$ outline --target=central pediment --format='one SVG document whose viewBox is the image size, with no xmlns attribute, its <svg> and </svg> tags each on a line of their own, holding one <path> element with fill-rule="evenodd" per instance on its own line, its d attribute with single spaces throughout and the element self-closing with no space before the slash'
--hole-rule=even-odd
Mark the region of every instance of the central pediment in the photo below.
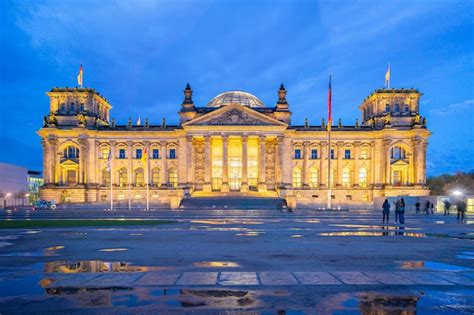
<svg viewBox="0 0 474 315">
<path fill-rule="evenodd" d="M 256 126 L 287 126 L 287 124 L 267 116 L 245 106 L 237 104 L 233 104 L 218 109 L 183 124 L 183 126 Z"/>
</svg>

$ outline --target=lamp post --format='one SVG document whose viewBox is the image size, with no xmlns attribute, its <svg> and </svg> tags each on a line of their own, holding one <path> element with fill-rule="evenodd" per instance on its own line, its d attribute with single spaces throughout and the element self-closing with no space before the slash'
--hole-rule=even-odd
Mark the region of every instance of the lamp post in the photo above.
<svg viewBox="0 0 474 315">
<path fill-rule="evenodd" d="M 4 207 L 5 209 L 8 205 L 8 198 L 13 194 L 11 193 L 6 193 L 5 198 L 5 203 Z"/>
</svg>

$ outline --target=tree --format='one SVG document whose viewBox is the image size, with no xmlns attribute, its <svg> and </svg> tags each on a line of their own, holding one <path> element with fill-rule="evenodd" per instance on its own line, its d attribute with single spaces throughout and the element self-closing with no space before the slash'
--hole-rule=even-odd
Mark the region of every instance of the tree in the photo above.
<svg viewBox="0 0 474 315">
<path fill-rule="evenodd" d="M 462 191 L 463 195 L 470 195 L 474 194 L 474 169 L 466 173 L 460 172 L 454 175 L 447 174 L 443 174 L 435 177 L 431 177 L 427 179 L 427 184 L 431 191 L 431 195 L 450 195 L 453 191 L 458 190 Z"/>
</svg>

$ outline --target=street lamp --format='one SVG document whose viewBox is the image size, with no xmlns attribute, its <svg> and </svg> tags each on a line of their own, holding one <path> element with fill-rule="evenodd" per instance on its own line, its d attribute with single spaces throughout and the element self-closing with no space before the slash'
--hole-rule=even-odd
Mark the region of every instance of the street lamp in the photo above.
<svg viewBox="0 0 474 315">
<path fill-rule="evenodd" d="M 462 196 L 462 191 L 458 190 L 455 190 L 452 192 L 453 196 L 460 197 L 458 196 Z"/>
<path fill-rule="evenodd" d="M 5 198 L 5 202 L 4 207 L 6 208 L 8 205 L 8 198 L 13 194 L 9 192 L 10 193 L 6 193 Z"/>
</svg>

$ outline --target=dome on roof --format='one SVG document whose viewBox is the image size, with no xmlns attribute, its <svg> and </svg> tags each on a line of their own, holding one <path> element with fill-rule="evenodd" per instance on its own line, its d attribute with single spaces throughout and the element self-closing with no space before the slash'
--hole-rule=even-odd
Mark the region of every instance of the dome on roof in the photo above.
<svg viewBox="0 0 474 315">
<path fill-rule="evenodd" d="M 220 94 L 213 98 L 205 107 L 219 107 L 228 105 L 233 104 L 239 104 L 244 106 L 253 107 L 265 107 L 262 101 L 255 96 L 249 93 L 241 91 L 229 91 Z"/>
</svg>

